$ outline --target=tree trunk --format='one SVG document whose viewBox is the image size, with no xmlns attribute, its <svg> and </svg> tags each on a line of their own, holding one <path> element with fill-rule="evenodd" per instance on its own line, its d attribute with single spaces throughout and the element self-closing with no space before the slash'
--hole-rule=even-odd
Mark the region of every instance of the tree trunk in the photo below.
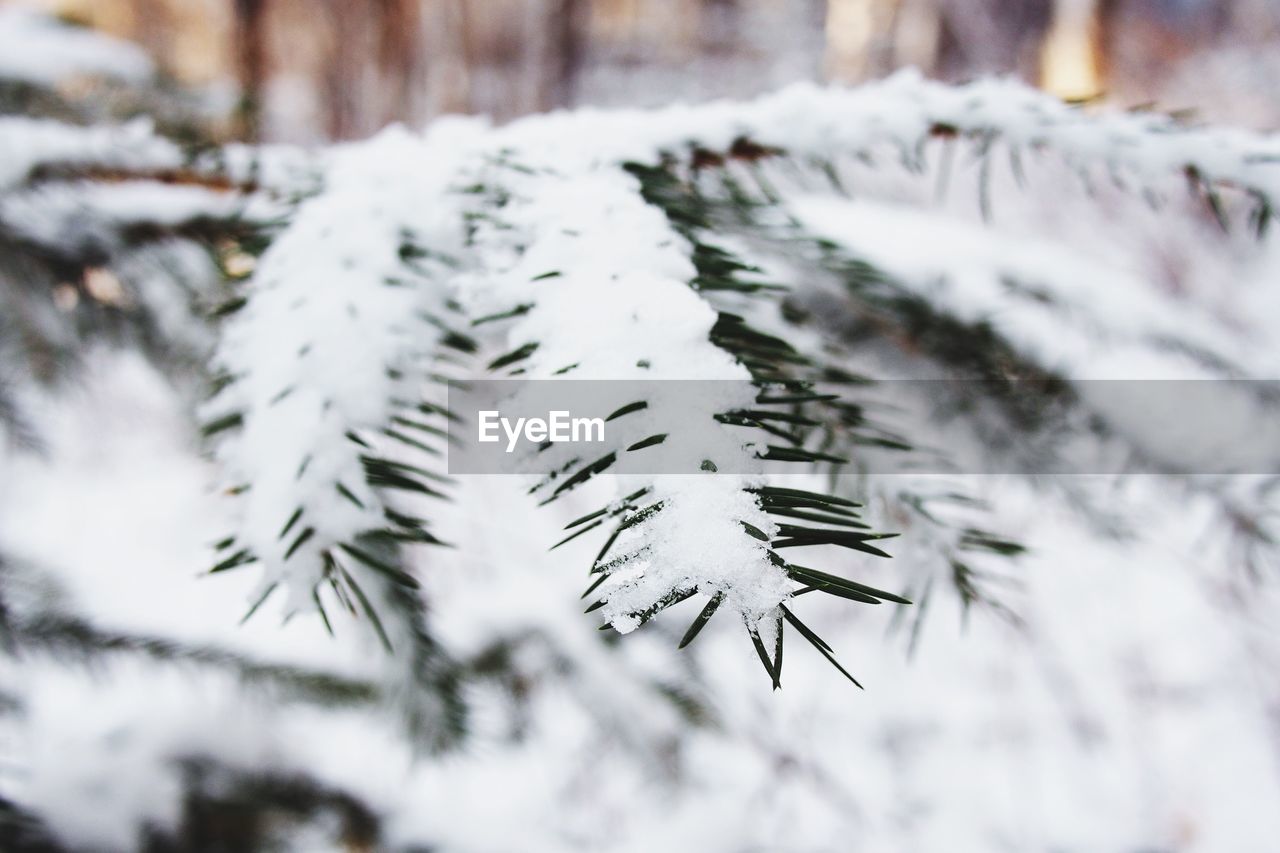
<svg viewBox="0 0 1280 853">
<path fill-rule="evenodd" d="M 242 91 L 235 121 L 237 136 L 248 141 L 258 141 L 261 129 L 260 124 L 263 92 L 267 74 L 266 45 L 264 26 L 266 0 L 234 0 L 235 28 L 234 58 L 236 65 L 236 75 Z"/>
<path fill-rule="evenodd" d="M 589 11 L 588 4 L 580 0 L 550 0 L 547 19 L 548 37 L 546 41 L 543 67 L 544 81 L 543 108 L 570 107 L 574 102 L 577 81 L 585 58 L 584 43 L 585 22 L 583 18 Z"/>
</svg>

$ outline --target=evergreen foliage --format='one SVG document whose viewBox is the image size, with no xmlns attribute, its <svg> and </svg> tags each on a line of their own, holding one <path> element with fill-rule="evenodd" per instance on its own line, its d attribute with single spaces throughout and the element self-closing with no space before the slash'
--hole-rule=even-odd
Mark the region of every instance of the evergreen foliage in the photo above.
<svg viewBox="0 0 1280 853">
<path fill-rule="evenodd" d="M 1190 127 L 1154 114 L 1090 114 L 1005 82 L 947 88 L 903 75 L 856 91 L 797 89 L 760 102 L 636 114 L 562 114 L 496 128 L 446 121 L 422 136 L 393 129 L 368 142 L 320 154 L 214 145 L 172 117 L 177 93 L 155 85 L 134 96 L 164 114 L 156 124 L 128 123 L 24 80 L 0 85 L 0 151 L 26 152 L 0 174 L 0 428 L 14 455 L 40 452 L 43 423 L 27 403 L 74 383 L 100 346 L 142 351 L 191 401 L 235 516 L 210 553 L 209 573 L 255 573 L 260 581 L 243 619 L 280 607 L 338 633 L 358 624 L 389 660 L 361 678 L 93 623 L 56 594 L 37 568 L 6 561 L 0 574 L 0 640 L 12 663 L 44 658 L 69 668 L 129 657 L 229 678 L 272 704 L 308 704 L 334 712 L 392 709 L 416 753 L 457 749 L 472 729 L 470 698 L 484 684 L 521 706 L 533 673 L 599 668 L 620 642 L 602 631 L 583 663 L 549 634 L 500 635 L 477 652 L 451 650 L 436 634 L 427 575 L 438 552 L 474 547 L 436 517 L 469 483 L 444 471 L 448 381 L 472 378 L 741 379 L 751 396 L 701 413 L 656 411 L 656 401 L 631 401 L 613 417 L 653 427 L 589 457 L 573 456 L 529 489 L 528 506 L 557 544 L 592 539 L 584 607 L 624 634 L 693 599 L 664 630 L 688 671 L 646 672 L 635 687 L 692 726 L 715 727 L 715 712 L 699 691 L 698 640 L 736 619 L 773 689 L 782 686 L 784 637 L 796 638 L 858 687 L 857 670 L 811 627 L 807 610 L 823 593 L 851 609 L 887 605 L 916 646 L 927 609 L 943 594 L 1016 621 L 1017 560 L 1035 542 L 1023 542 L 968 480 L 909 473 L 948 470 L 954 449 L 932 445 L 932 415 L 879 406 L 877 374 L 965 379 L 976 399 L 916 401 L 961 412 L 992 457 L 1027 461 L 1085 434 L 1161 471 L 1161 450 L 1081 392 L 1063 353 L 989 314 L 945 299 L 814 224 L 809 198 L 856 199 L 881 171 L 914 175 L 962 157 L 980 162 L 975 201 L 990 216 L 996 158 L 1018 177 L 1041 162 L 1171 207 L 1170 183 L 1186 182 L 1194 203 L 1225 228 L 1264 240 L 1280 187 L 1277 140 Z M 270 843 L 282 822 L 328 820 L 343 843 L 368 847 L 381 837 L 376 809 L 321 780 L 221 766 L 217 755 L 183 757 L 183 810 L 177 831 L 149 829 L 147 849 L 245 849 Z M 806 480 L 722 473 L 713 459 L 680 477 L 619 477 L 616 497 L 589 507 L 623 455 L 681 441 L 683 419 L 697 414 L 750 437 L 744 456 L 788 463 Z M 1266 377 L 1266 363 L 1246 363 L 1227 341 L 1137 330 L 1101 308 L 1081 326 L 1216 377 Z M 1250 490 L 1227 478 L 1183 478 L 1181 487 L 1215 502 L 1255 561 L 1274 560 L 1269 484 Z M 0 843 L 24 851 L 63 849 L 37 815 L 7 795 L 0 797 Z M 1006 297 L 1071 325 L 1070 293 L 1010 277 Z M 23 693 L 4 690 L 0 715 L 22 715 Z M 1074 501 L 1071 483 L 1047 481 L 1041 491 Z M 1122 521 L 1104 508 L 1081 506 L 1104 526 Z M 947 268 L 949 246 L 919 246 Z M 907 474 L 877 475 L 883 459 Z"/>
</svg>

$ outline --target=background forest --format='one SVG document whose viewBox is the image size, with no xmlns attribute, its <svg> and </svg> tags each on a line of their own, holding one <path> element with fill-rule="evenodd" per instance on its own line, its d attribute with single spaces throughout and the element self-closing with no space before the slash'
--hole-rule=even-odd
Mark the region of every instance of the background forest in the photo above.
<svg viewBox="0 0 1280 853">
<path fill-rule="evenodd" d="M 444 113 L 480 113 L 503 119 L 549 109 L 586 105 L 661 106 L 676 100 L 747 97 L 803 78 L 855 83 L 911 66 L 939 79 L 960 80 L 988 74 L 1012 74 L 1067 98 L 1108 97 L 1123 107 L 1155 102 L 1167 110 L 1191 109 L 1207 119 L 1260 128 L 1274 123 L 1275 44 L 1280 35 L 1280 9 L 1270 0 L 644 0 L 148 0 L 41 0 L 38 6 L 138 43 L 185 86 L 206 90 L 216 112 L 243 96 L 239 119 L 221 132 L 281 141 L 361 138 L 396 120 L 417 124 Z"/>
</svg>

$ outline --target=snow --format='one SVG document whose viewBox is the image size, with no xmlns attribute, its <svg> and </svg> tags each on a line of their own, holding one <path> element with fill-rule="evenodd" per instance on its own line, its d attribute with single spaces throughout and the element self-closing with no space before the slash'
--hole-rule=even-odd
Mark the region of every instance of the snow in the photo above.
<svg viewBox="0 0 1280 853">
<path fill-rule="evenodd" d="M 512 324 L 506 338 L 511 349 L 531 340 L 540 343 L 528 366 L 530 378 L 548 378 L 565 365 L 578 364 L 573 373 L 575 379 L 746 379 L 748 372 L 706 340 L 717 315 L 686 284 L 695 274 L 687 242 L 673 231 L 660 211 L 642 202 L 635 179 L 619 172 L 600 170 L 580 176 L 500 174 L 516 199 L 500 213 L 503 232 L 479 234 L 481 253 L 491 258 L 503 242 L 519 241 L 520 253 L 505 270 L 478 274 L 475 287 L 460 290 L 475 317 L 511 308 L 522 300 L 536 299 L 533 310 Z M 534 282 L 536 276 L 558 271 L 558 276 Z M 638 360 L 648 361 L 649 368 L 637 368 Z M 574 325 L 567 335 L 563 330 L 567 322 Z"/>
<path fill-rule="evenodd" d="M 144 82 L 154 74 L 153 64 L 142 49 L 130 43 L 84 28 L 63 24 L 36 12 L 13 4 L 0 9 L 0 77 L 48 86 L 79 76 L 98 76 L 136 83 Z"/>
<path fill-rule="evenodd" d="M 79 127 L 51 120 L 33 119 L 17 116 L 0 116 L 0 190 L 6 190 L 22 182 L 39 166 L 93 166 L 144 171 L 179 167 L 182 161 L 181 153 L 173 143 L 155 134 L 151 120 L 141 118 L 116 126 Z"/>
<path fill-rule="evenodd" d="M 642 531 L 620 537 L 615 550 L 628 560 L 612 574 L 601 595 L 608 600 L 602 616 L 621 633 L 631 633 L 640 623 L 632 614 L 645 611 L 673 590 L 696 589 L 707 596 L 724 595 L 722 606 L 740 614 L 747 626 L 763 631 L 769 626 L 764 617 L 778 615 L 777 606 L 789 597 L 792 585 L 784 573 L 767 559 L 765 543 L 743 534 L 741 522 L 751 524 L 773 538 L 777 526 L 759 507 L 752 494 L 743 490 L 744 482 L 734 477 L 694 475 L 659 477 L 655 481 L 652 499 L 664 505 Z"/>
<path fill-rule="evenodd" d="M 529 850 L 739 849 L 752 844 L 782 850 L 823 850 L 856 836 L 865 849 L 1086 849 L 1181 843 L 1186 849 L 1264 851 L 1280 825 L 1269 805 L 1280 793 L 1270 743 L 1277 637 L 1274 589 L 1243 589 L 1228 560 L 1199 541 L 1205 506 L 1179 507 L 1156 497 L 1158 523 L 1141 542 L 1118 547 L 1009 482 L 995 495 L 1037 547 L 1023 568 L 1026 634 L 976 615 L 962 633 L 949 606 L 932 613 L 930 632 L 909 664 L 883 635 L 887 614 L 851 616 L 841 602 L 806 601 L 807 617 L 869 688 L 858 694 L 802 644 L 789 648 L 784 690 L 770 695 L 738 626 L 712 623 L 690 650 L 719 723 L 716 729 L 687 729 L 645 685 L 645 672 L 677 673 L 671 633 L 653 625 L 609 649 L 575 606 L 581 566 L 592 548 L 541 553 L 549 527 L 512 484 L 492 479 L 461 494 L 444 519 L 475 547 L 430 559 L 429 587 L 442 640 L 461 655 L 501 637 L 544 636 L 549 655 L 527 640 L 521 666 L 533 683 L 526 739 L 512 742 L 501 724 L 484 725 L 463 754 L 417 763 L 376 713 L 261 704 L 223 678 L 165 666 L 113 664 L 91 679 L 33 659 L 6 677 L 34 702 L 19 730 L 8 729 L 9 760 L 38 771 L 21 779 L 6 775 L 0 790 L 37 805 L 70 839 L 129 846 L 131 819 L 148 814 L 163 825 L 177 813 L 172 757 L 208 751 L 237 766 L 302 769 L 380 805 L 390 844 L 432 844 L 461 852 L 505 849 L 516 832 Z M 116 391 L 62 410 L 68 425 L 98 423 L 99 429 L 60 440 L 55 467 L 22 472 L 23 494 L 5 499 L 5 541 L 78 493 L 77 516 L 109 523 L 116 534 L 87 564 L 53 538 L 32 530 L 22 551 L 86 594 L 77 604 L 93 617 L 213 641 L 278 658 L 367 669 L 374 651 L 339 623 L 338 640 L 325 640 L 315 619 L 236 626 L 236 596 L 249 578 L 192 579 L 186 568 L 219 521 L 172 499 L 177 491 L 200 501 L 204 473 L 184 453 L 180 412 L 144 369 L 105 358 L 99 386 Z M 498 696 L 479 688 L 473 698 L 496 724 L 508 715 Z M 160 435 L 170 436 L 145 467 L 136 461 Z M 492 537 L 493 517 L 509 519 L 504 536 Z M 138 478 L 157 476 L 171 485 L 145 489 Z M 103 419 L 120 406 L 132 416 Z M 665 748 L 676 765 L 661 770 Z"/>
<path fill-rule="evenodd" d="M 34 242 L 62 250 L 80 250 L 112 244 L 120 231 L 134 225 L 174 229 L 207 219 L 239 219 L 256 222 L 268 222 L 282 210 L 263 197 L 248 200 L 238 193 L 195 186 L 171 185 L 153 181 L 132 181 L 116 185 L 63 183 L 0 197 L 0 222 L 14 233 Z"/>
<path fill-rule="evenodd" d="M 827 554 L 814 564 L 889 588 L 942 578 L 944 535 L 904 509 L 900 492 L 930 488 L 969 494 L 1033 549 L 1010 570 L 1021 629 L 978 609 L 966 616 L 940 579 L 911 661 L 890 629 L 894 611 L 808 595 L 793 604 L 868 689 L 859 693 L 790 632 L 783 691 L 771 692 L 740 621 L 767 634 L 790 585 L 738 522 L 776 530 L 745 488 L 757 476 L 597 477 L 540 509 L 521 478 L 458 478 L 448 502 L 418 507 L 456 548 L 406 550 L 431 609 L 432 632 L 455 659 L 472 660 L 507 644 L 515 687 L 479 678 L 466 684 L 474 726 L 464 750 L 421 761 L 382 701 L 338 709 L 317 708 L 244 684 L 222 669 L 116 657 L 86 671 L 36 652 L 0 663 L 27 713 L 0 716 L 0 791 L 45 817 L 68 843 L 129 848 L 144 820 L 171 827 L 181 814 L 177 760 L 209 754 L 236 768 L 302 771 L 372 803 L 385 823 L 385 844 L 463 851 L 816 850 L 1017 850 L 1174 849 L 1266 851 L 1280 829 L 1276 717 L 1280 644 L 1274 583 L 1249 581 L 1224 532 L 1223 493 L 1169 477 L 1100 478 L 1045 485 L 1014 477 L 870 478 L 867 523 L 903 533 L 893 561 Z M 741 133 L 808 158 L 907 148 L 938 121 L 1056 152 L 1070 164 L 1111 162 L 1157 184 L 1192 161 L 1206 176 L 1274 188 L 1273 138 L 1175 129 L 1155 116 L 1086 115 L 1000 81 L 948 89 L 902 75 L 857 91 L 797 88 L 753 103 L 639 112 L 558 114 L 495 128 L 449 121 L 421 135 L 400 128 L 314 158 L 278 151 L 263 184 L 299 200 L 246 286 L 249 302 L 222 327 L 217 364 L 236 379 L 201 412 L 205 420 L 239 412 L 245 423 L 202 457 L 182 397 L 140 356 L 105 348 L 86 353 L 88 372 L 68 394 L 28 393 L 49 447 L 43 458 L 0 446 L 0 537 L 6 562 L 62 590 L 63 606 L 97 626 L 171 638 L 384 685 L 395 673 L 368 630 L 343 616 L 330 639 L 309 609 L 323 550 L 382 524 L 387 498 L 366 487 L 352 430 L 382 453 L 435 469 L 440 462 L 379 437 L 400 399 L 432 399 L 431 371 L 482 371 L 491 358 L 537 341 L 521 376 L 612 379 L 691 378 L 742 382 L 747 371 L 706 339 L 720 306 L 689 288 L 692 249 L 615 165 L 696 144 L 723 151 Z M 1223 355 L 1249 376 L 1274 376 L 1276 243 L 1223 244 L 1186 225 L 1201 263 L 1187 266 L 1185 299 L 1114 244 L 1150 249 L 1133 219 L 1072 231 L 1033 216 L 984 224 L 889 190 L 836 198 L 782 184 L 799 227 L 875 262 L 959 318 L 988 320 L 1026 355 L 1072 376 L 1205 376 L 1204 365 L 1149 345 L 1152 336 L 1176 336 Z M 0 130 L 9 187 L 41 162 L 123 160 L 147 167 L 177 156 L 142 127 L 89 131 L 4 118 Z M 663 509 L 618 540 L 603 611 L 584 617 L 579 594 L 601 540 L 586 536 L 548 553 L 565 523 L 644 484 Z M 232 203 L 222 196 L 137 183 L 119 193 L 76 187 L 92 218 L 179 220 Z M 255 566 L 206 578 L 211 543 L 231 532 L 259 558 Z M 1072 210 L 1065 184 L 1025 192 L 994 185 L 997 212 L 1022 204 Z M 482 345 L 474 359 L 445 362 L 435 319 L 455 322 Z M 674 646 L 712 593 L 725 593 L 724 610 L 686 651 Z M 702 594 L 636 632 L 635 616 L 670 593 L 696 587 Z M 1001 282 L 1011 273 L 1051 292 L 1060 310 L 1011 298 Z M 1113 537 L 1073 503 L 1078 495 L 1133 524 L 1129 538 Z M 297 506 L 315 533 L 290 556 L 280 532 Z M 804 297 L 823 287 L 780 261 L 768 271 Z M 241 628 L 245 606 L 273 581 L 289 589 Z M 818 351 L 823 335 L 772 318 L 804 352 Z M 465 321 L 533 301 L 522 317 L 473 329 Z M 691 726 L 669 693 L 693 699 L 713 723 Z M 770 481 L 820 491 L 832 484 L 815 473 Z M 36 196 L 6 195 L 14 220 Z M 639 432 L 670 419 L 660 410 L 639 417 Z M 425 256 L 402 258 L 406 231 Z M 250 488 L 228 499 L 212 482 Z M 1172 206 L 1168 228 L 1192 220 Z M 734 402 L 708 398 L 701 416 Z M 601 616 L 627 637 L 596 631 Z"/>
<path fill-rule="evenodd" d="M 712 423 L 715 413 L 752 406 L 755 394 L 746 370 L 708 339 L 718 314 L 686 284 L 695 274 L 689 246 L 658 211 L 641 200 L 637 179 L 614 170 L 587 168 L 577 175 L 506 163 L 485 147 L 458 146 L 461 161 L 433 154 L 432 142 L 393 129 L 367 144 L 350 146 L 331 164 L 324 193 L 303 203 L 286 233 L 269 249 L 255 273 L 250 302 L 224 334 L 220 364 L 235 380 L 205 410 L 209 421 L 243 412 L 244 426 L 219 448 L 230 486 L 245 484 L 236 541 L 264 564 L 263 591 L 287 579 L 291 608 L 309 608 L 325 551 L 383 525 L 381 498 L 364 484 L 360 447 L 344 438 L 351 430 L 375 431 L 391 424 L 396 399 L 412 399 L 432 362 L 430 317 L 444 317 L 447 297 L 456 296 L 474 318 L 507 311 L 533 296 L 533 308 L 508 326 L 506 350 L 536 341 L 539 349 L 520 365 L 529 378 L 552 378 L 561 368 L 575 364 L 572 379 L 740 379 L 729 394 L 697 399 L 702 411 L 654 407 L 598 453 L 620 452 L 644 436 L 633 433 L 637 425 L 669 425 L 686 419 Z M 659 547 L 652 561 L 637 561 L 601 591 L 611 602 L 606 614 L 625 633 L 635 622 L 625 614 L 649 607 L 680 587 L 727 593 L 726 601 L 752 627 L 787 595 L 786 576 L 737 522 L 773 529 L 745 487 L 755 481 L 718 477 L 668 506 L 640 535 L 661 542 L 687 543 L 723 511 L 715 527 L 735 540 L 716 561 L 672 560 L 673 547 Z M 494 213 L 484 207 L 466 246 L 461 231 L 465 211 L 477 202 L 455 189 L 463 181 L 497 185 L 510 199 Z M 466 260 L 437 263 L 436 280 L 415 281 L 398 256 L 405 233 L 412 234 L 429 258 Z M 699 444 L 677 454 L 695 472 L 709 451 Z M 755 451 L 739 441 L 740 462 L 724 464 L 726 471 L 746 471 Z M 304 511 L 296 530 L 314 534 L 298 541 L 289 522 L 298 507 Z M 441 131 L 474 138 L 474 125 Z"/>
<path fill-rule="evenodd" d="M 1190 346 L 1219 354 L 1227 362 L 1248 366 L 1250 375 L 1266 377 L 1280 375 L 1275 353 L 1246 346 L 1229 330 L 1205 323 L 1202 313 L 1161 296 L 1137 271 L 1118 269 L 1051 238 L 1033 239 L 992 226 L 955 220 L 943 211 L 922 211 L 904 205 L 826 197 L 800 197 L 789 202 L 789 209 L 812 235 L 828 238 L 897 277 L 905 285 L 964 321 L 989 320 L 1021 351 L 1045 367 L 1077 379 L 1197 379 L 1220 376 L 1185 354 L 1152 352 L 1151 341 L 1163 338 L 1185 341 Z M 1017 298 L 1010 283 L 1032 288 L 1039 298 Z"/>
<path fill-rule="evenodd" d="M 262 589 L 286 580 L 291 606 L 311 608 L 312 591 L 321 577 L 320 553 L 385 524 L 381 499 L 368 488 L 360 459 L 365 450 L 346 436 L 353 431 L 374 431 L 390 423 L 394 399 L 411 399 L 428 372 L 435 333 L 429 317 L 443 314 L 450 265 L 439 259 L 460 256 L 464 225 L 456 209 L 444 202 L 452 173 L 445 168 L 420 168 L 421 145 L 404 131 L 393 130 L 335 156 L 323 193 L 302 202 L 288 229 L 263 256 L 254 273 L 253 298 L 227 326 L 217 361 L 234 381 L 204 408 L 207 421 L 242 414 L 244 427 L 218 447 L 229 486 L 249 485 L 241 499 L 236 549 L 248 548 L 265 566 Z M 400 258 L 400 248 L 407 238 L 440 253 L 413 267 Z M 303 512 L 293 537 L 281 534 L 299 507 Z M 314 530 L 289 561 L 292 544 L 305 529 Z M 344 496 L 333 486 L 340 483 L 353 497 Z"/>
<path fill-rule="evenodd" d="M 523 366 L 529 379 L 550 379 L 563 367 L 576 364 L 567 380 L 687 379 L 737 380 L 716 385 L 722 392 L 697 397 L 661 394 L 647 401 L 651 407 L 609 431 L 607 446 L 590 449 L 596 459 L 612 451 L 622 456 L 635 441 L 667 431 L 670 458 L 683 461 L 683 471 L 698 471 L 703 460 L 715 455 L 725 472 L 748 472 L 754 453 L 743 440 L 713 441 L 708 449 L 706 430 L 672 430 L 672 424 L 712 423 L 716 413 L 752 407 L 756 393 L 747 370 L 708 339 L 718 314 L 686 284 L 695 274 L 689 243 L 671 228 L 660 211 L 641 200 L 637 179 L 619 172 L 588 169 L 581 175 L 566 175 L 564 162 L 556 172 L 542 173 L 494 169 L 493 179 L 512 195 L 491 229 L 481 226 L 475 238 L 484 267 L 459 289 L 475 317 L 500 312 L 533 298 L 533 308 L 510 324 L 505 341 L 509 350 L 531 341 L 540 345 Z M 638 625 L 634 614 L 650 608 L 672 592 L 696 589 L 707 595 L 725 593 L 725 604 L 752 628 L 788 596 L 789 584 L 783 570 L 769 561 L 765 548 L 742 529 L 740 521 L 769 532 L 775 528 L 745 487 L 756 482 L 749 478 L 703 475 L 654 478 L 652 498 L 665 502 L 662 511 L 618 543 L 624 557 L 637 554 L 601 588 L 605 619 L 624 634 Z M 582 450 L 566 446 L 558 455 L 554 449 L 543 470 L 554 470 Z M 628 383 L 618 382 L 617 399 L 600 411 L 631 404 Z M 636 490 L 640 478 L 629 478 L 619 485 L 618 497 Z"/>
<path fill-rule="evenodd" d="M 741 136 L 768 147 L 780 147 L 798 158 L 842 159 L 888 146 L 904 159 L 914 158 L 920 144 L 939 125 L 963 134 L 1002 140 L 1009 147 L 1023 151 L 1052 150 L 1077 169 L 1116 170 L 1141 183 L 1158 182 L 1191 166 L 1205 179 L 1260 192 L 1272 198 L 1280 194 L 1280 143 L 1271 135 L 1229 129 L 1184 127 L 1158 113 L 1088 113 L 1011 80 L 983 79 L 955 87 L 926 80 L 913 70 L 906 70 L 855 88 L 826 87 L 800 82 L 767 96 L 744 102 L 719 101 L 693 106 L 679 105 L 658 110 L 579 110 L 517 120 L 498 132 L 502 143 L 517 144 L 532 155 L 583 163 L 653 162 L 657 151 L 680 153 L 695 145 L 723 153 Z"/>
</svg>

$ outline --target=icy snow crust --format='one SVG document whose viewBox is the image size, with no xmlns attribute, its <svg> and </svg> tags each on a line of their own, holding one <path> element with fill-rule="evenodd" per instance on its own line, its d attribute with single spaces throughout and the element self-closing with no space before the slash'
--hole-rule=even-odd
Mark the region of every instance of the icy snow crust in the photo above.
<svg viewBox="0 0 1280 853">
<path fill-rule="evenodd" d="M 1204 495 L 1170 494 L 1164 483 L 1102 484 L 1109 506 L 1129 499 L 1143 508 L 1146 537 L 1116 545 L 1026 483 L 972 482 L 1036 548 L 1025 564 L 1027 635 L 979 614 L 961 636 L 956 605 L 939 595 L 929 618 L 941 624 L 910 668 L 882 644 L 883 617 L 852 619 L 840 602 L 809 601 L 814 622 L 874 689 L 855 703 L 817 655 L 788 654 L 788 689 L 764 704 L 758 663 L 738 632 L 709 629 L 687 653 L 645 630 L 609 651 L 581 615 L 574 572 L 595 550 L 581 541 L 547 556 L 556 534 L 519 491 L 491 481 L 457 489 L 457 506 L 430 505 L 433 520 L 464 548 L 433 554 L 422 575 L 441 639 L 459 656 L 482 653 L 497 638 L 521 638 L 517 667 L 534 687 L 527 739 L 513 743 L 503 728 L 506 696 L 477 685 L 476 751 L 440 762 L 417 762 L 377 710 L 324 711 L 258 696 L 229 676 L 138 664 L 111 667 L 114 682 L 77 678 L 37 660 L 0 660 L 6 676 L 21 677 L 30 714 L 3 718 L 4 745 L 24 774 L 0 776 L 0 791 L 38 811 L 71 843 L 129 848 L 143 820 L 170 827 L 181 807 L 175 759 L 211 753 L 236 766 L 299 769 L 379 806 L 392 844 L 429 844 L 460 851 L 525 850 L 828 849 L 855 841 L 865 850 L 1125 849 L 1154 844 L 1197 850 L 1264 850 L 1279 831 L 1273 741 L 1280 649 L 1273 588 L 1242 586 L 1231 554 L 1201 534 L 1222 521 Z M 1176 127 L 1156 116 L 1088 116 L 1010 84 L 990 81 L 952 90 L 905 75 L 852 92 L 800 87 L 757 102 L 642 112 L 556 114 L 492 130 L 473 123 L 444 123 L 424 136 L 397 130 L 324 156 L 323 191 L 305 200 L 255 270 L 247 306 L 226 325 L 219 361 L 236 379 L 204 412 L 245 418 L 217 449 L 225 484 L 250 487 L 232 501 L 211 499 L 204 487 L 210 472 L 190 450 L 180 406 L 152 370 L 131 357 L 104 353 L 90 394 L 45 412 L 55 447 L 52 466 L 0 449 L 0 540 L 15 557 L 52 566 L 78 609 L 96 621 L 357 676 L 370 673 L 370 637 L 339 624 L 331 641 L 314 618 L 232 627 L 241 603 L 275 581 L 291 590 L 272 615 L 308 607 L 320 550 L 382 523 L 385 497 L 366 488 L 349 430 L 367 436 L 389 423 L 393 397 L 418 398 L 439 354 L 437 325 L 454 301 L 475 317 L 533 301 L 534 309 L 503 326 L 497 353 L 539 342 L 522 367 L 542 379 L 571 364 L 590 378 L 744 378 L 743 368 L 706 340 L 715 311 L 689 287 L 691 250 L 616 167 L 698 147 L 723 151 L 740 135 L 804 158 L 850 157 L 886 146 L 908 161 L 938 125 L 1055 152 L 1079 168 L 1118 169 L 1140 186 L 1184 171 L 1269 194 L 1278 188 L 1274 138 Z M 737 477 L 691 475 L 650 484 L 665 509 L 619 545 L 632 557 L 611 581 L 605 616 L 626 631 L 632 614 L 679 588 L 725 591 L 744 618 L 758 620 L 787 596 L 786 584 L 737 520 L 774 530 Z M 924 288 L 934 272 L 878 234 L 893 215 L 875 206 L 792 199 L 794 212 Z M 40 161 L 133 158 L 141 148 L 87 131 L 20 123 L 0 125 L 20 155 L 40 144 Z M 190 574 L 229 527 L 257 556 L 262 568 L 193 583 Z M 949 305 L 977 317 L 996 308 L 990 262 L 979 244 Z M 1059 367 L 1083 348 L 1049 327 L 1017 339 L 1019 318 L 1001 329 Z M 638 487 L 601 478 L 565 499 L 567 519 Z M 719 728 L 690 728 L 661 692 L 675 686 L 706 702 Z M 301 505 L 316 533 L 286 561 L 280 530 Z M 1273 237 L 1247 272 L 1253 282 L 1273 284 L 1280 262 Z M 1261 337 L 1268 350 L 1242 362 L 1262 373 L 1275 363 L 1275 335 Z M 407 269 L 400 252 L 407 236 L 432 252 Z M 1181 330 L 1185 316 L 1166 301 L 1150 309 Z M 0 157 L 13 171 L 19 181 L 35 161 Z M 876 522 L 895 523 L 893 504 L 875 504 Z M 823 489 L 818 477 L 799 476 L 787 486 Z M 171 163 L 172 152 L 157 146 L 145 163 Z M 1274 330 L 1276 313 L 1256 312 L 1257 328 Z M 1272 306 L 1260 285 L 1248 298 Z M 68 515 L 84 526 L 67 537 Z M 1140 285 L 1116 275 L 1114 289 Z"/>
</svg>

